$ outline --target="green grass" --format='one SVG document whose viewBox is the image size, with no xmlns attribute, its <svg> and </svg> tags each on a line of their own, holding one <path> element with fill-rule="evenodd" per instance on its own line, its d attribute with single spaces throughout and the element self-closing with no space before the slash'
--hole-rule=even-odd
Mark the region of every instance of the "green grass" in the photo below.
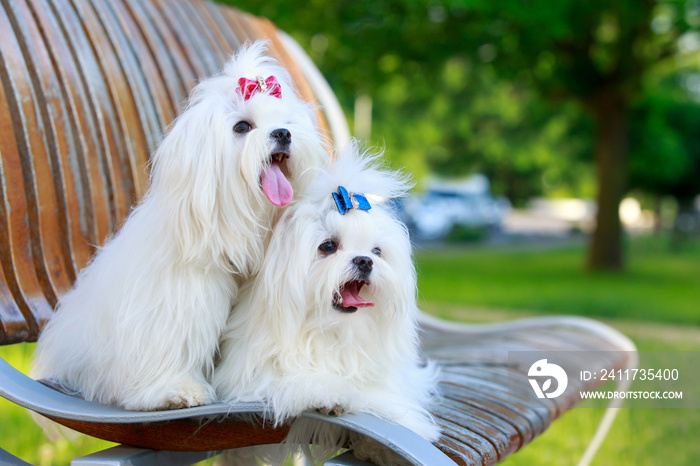
<svg viewBox="0 0 700 466">
<path fill-rule="evenodd" d="M 538 313 L 574 314 L 588 316 L 696 324 L 700 324 L 700 243 L 689 244 L 680 253 L 671 253 L 664 240 L 657 238 L 639 238 L 628 245 L 628 270 L 624 273 L 586 273 L 583 268 L 586 251 L 581 247 L 542 251 L 513 248 L 500 249 L 486 248 L 457 249 L 449 248 L 431 251 L 419 251 L 416 258 L 419 272 L 419 295 L 422 302 L 452 304 L 532 311 Z"/>
<path fill-rule="evenodd" d="M 697 464 L 700 457 L 700 444 L 694 440 L 700 436 L 700 409 L 646 408 L 628 408 L 623 405 L 611 429 L 592 463 L 596 466 L 618 465 L 653 466 L 681 466 Z M 590 401 L 586 401 L 565 413 L 562 417 L 553 423 L 547 431 L 515 454 L 507 458 L 502 464 L 506 466 L 546 465 L 557 466 L 575 465 L 583 453 L 603 415 L 604 409 Z M 684 337 L 669 339 L 663 336 L 653 337 L 640 337 L 633 324 L 627 323 L 626 334 L 632 338 L 640 350 L 657 351 L 700 351 L 700 329 L 695 328 L 693 333 L 686 332 Z M 662 324 L 656 328 L 666 327 Z M 696 398 L 699 392 L 695 389 Z"/>
<path fill-rule="evenodd" d="M 583 246 L 560 249 L 536 250 L 519 247 L 495 248 L 475 247 L 417 252 L 421 306 L 428 311 L 443 317 L 465 321 L 508 320 L 525 316 L 554 313 L 583 315 L 602 318 L 631 337 L 640 350 L 700 351 L 700 256 L 700 242 L 688 244 L 680 252 L 672 253 L 662 238 L 640 238 L 628 243 L 629 271 L 623 274 L 588 274 L 583 271 L 585 251 Z M 700 411 L 688 409 L 635 409 L 623 408 L 595 460 L 594 465 L 662 465 L 669 466 L 696 464 L 700 454 L 700 443 L 693 440 L 700 437 Z M 70 458 L 106 448 L 112 444 L 86 437 L 49 441 L 24 410 L 0 398 L 0 447 L 35 465 L 60 465 L 69 463 Z M 532 443 L 504 461 L 504 465 L 573 465 L 582 454 L 604 412 L 601 408 L 576 407 L 568 412 Z M 23 344 L 0 348 L 0 356 L 22 371 L 27 371 L 33 345 Z"/>
<path fill-rule="evenodd" d="M 649 466 L 681 466 L 697 464 L 700 457 L 700 444 L 694 440 L 700 435 L 700 424 L 697 410 L 689 410 L 650 408 L 640 408 L 632 409 L 622 408 L 610 432 L 594 460 L 592 465 Z M 567 412 L 559 419 L 543 434 L 520 451 L 509 457 L 501 464 L 505 466 L 536 465 L 560 466 L 574 465 L 583 453 L 594 432 L 603 414 L 602 408 L 589 408 L 577 407 Z"/>
<path fill-rule="evenodd" d="M 586 273 L 583 269 L 585 250 L 583 246 L 544 250 L 519 247 L 499 248 L 481 247 L 462 249 L 447 248 L 433 251 L 419 251 L 417 256 L 421 305 L 429 312 L 449 319 L 475 322 L 510 319 L 542 314 L 573 314 L 601 318 L 629 336 L 641 351 L 700 351 L 700 242 L 686 244 L 681 251 L 672 252 L 665 238 L 637 238 L 628 244 L 628 270 L 624 273 Z M 661 465 L 671 466 L 697 464 L 700 457 L 700 444 L 694 440 L 700 436 L 700 409 L 622 408 L 612 428 L 594 461 L 594 465 Z M 507 466 L 534 465 L 574 465 L 583 453 L 605 411 L 588 403 L 569 411 L 533 442 L 503 462 Z"/>
</svg>

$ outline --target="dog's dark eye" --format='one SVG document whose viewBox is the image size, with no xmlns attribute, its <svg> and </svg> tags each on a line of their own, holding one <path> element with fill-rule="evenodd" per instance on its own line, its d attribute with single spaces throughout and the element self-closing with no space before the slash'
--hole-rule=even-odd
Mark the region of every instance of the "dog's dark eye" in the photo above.
<svg viewBox="0 0 700 466">
<path fill-rule="evenodd" d="M 240 134 L 244 134 L 248 132 L 252 129 L 252 125 L 246 121 L 240 121 L 234 125 L 232 130 L 236 133 Z"/>
<path fill-rule="evenodd" d="M 326 254 L 332 254 L 336 252 L 338 247 L 337 242 L 333 240 L 326 240 L 318 246 L 318 250 L 323 253 Z"/>
<path fill-rule="evenodd" d="M 382 253 L 381 249 L 378 247 L 374 247 L 371 252 L 375 255 L 381 257 L 381 253 Z"/>
</svg>

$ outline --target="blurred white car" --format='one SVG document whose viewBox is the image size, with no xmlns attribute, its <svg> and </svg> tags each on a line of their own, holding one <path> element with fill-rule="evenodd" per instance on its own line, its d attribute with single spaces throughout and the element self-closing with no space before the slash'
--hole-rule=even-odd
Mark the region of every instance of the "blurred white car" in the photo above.
<svg viewBox="0 0 700 466">
<path fill-rule="evenodd" d="M 418 238 L 428 240 L 443 238 L 456 226 L 461 226 L 486 229 L 491 231 L 499 229 L 504 218 L 510 210 L 511 206 L 510 202 L 504 197 L 492 197 L 489 191 L 490 184 L 487 178 L 483 175 L 478 174 L 464 180 L 447 182 L 438 180 L 429 184 L 426 192 L 413 194 L 404 200 L 403 211 L 406 223 Z"/>
</svg>

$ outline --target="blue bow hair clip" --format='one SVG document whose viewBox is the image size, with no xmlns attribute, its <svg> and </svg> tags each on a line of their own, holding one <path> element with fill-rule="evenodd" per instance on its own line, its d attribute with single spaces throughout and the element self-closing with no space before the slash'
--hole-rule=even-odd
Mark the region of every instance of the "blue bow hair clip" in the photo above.
<svg viewBox="0 0 700 466">
<path fill-rule="evenodd" d="M 357 209 L 367 211 L 371 209 L 371 205 L 365 196 L 361 194 L 348 193 L 347 189 L 339 185 L 338 192 L 331 193 L 334 199 L 339 212 L 343 215 L 348 211 L 354 208 Z"/>
</svg>

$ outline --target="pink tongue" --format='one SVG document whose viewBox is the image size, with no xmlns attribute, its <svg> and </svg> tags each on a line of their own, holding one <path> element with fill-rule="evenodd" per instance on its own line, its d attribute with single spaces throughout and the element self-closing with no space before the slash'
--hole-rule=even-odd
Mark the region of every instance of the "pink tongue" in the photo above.
<svg viewBox="0 0 700 466">
<path fill-rule="evenodd" d="M 343 307 L 370 307 L 374 306 L 374 303 L 363 300 L 359 295 L 360 287 L 358 287 L 358 282 L 353 281 L 346 283 L 344 287 L 340 291 L 343 301 Z"/>
<path fill-rule="evenodd" d="M 289 203 L 293 196 L 293 188 L 282 172 L 278 161 L 273 161 L 263 172 L 261 176 L 261 183 L 263 191 L 272 204 L 276 206 L 283 206 Z"/>
</svg>

